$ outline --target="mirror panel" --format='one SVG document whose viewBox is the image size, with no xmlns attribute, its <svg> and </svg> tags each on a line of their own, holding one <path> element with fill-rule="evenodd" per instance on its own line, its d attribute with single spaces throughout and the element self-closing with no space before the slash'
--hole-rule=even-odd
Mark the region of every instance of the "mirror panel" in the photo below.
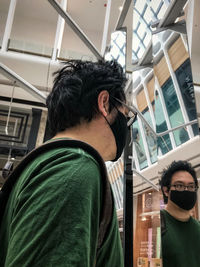
<svg viewBox="0 0 200 267">
<path fill-rule="evenodd" d="M 160 156 L 165 154 L 193 138 L 199 134 L 197 121 L 195 124 L 197 117 L 192 76 L 191 67 L 187 44 L 185 41 L 185 37 L 180 34 L 169 29 L 158 33 L 153 34 L 152 40 L 153 52 L 154 73 L 155 77 L 155 108 L 156 132 L 161 135 L 158 139 L 158 155 Z M 168 130 L 170 132 L 163 136 L 161 133 Z M 181 127 L 176 130 L 171 130 L 177 127 Z"/>
</svg>

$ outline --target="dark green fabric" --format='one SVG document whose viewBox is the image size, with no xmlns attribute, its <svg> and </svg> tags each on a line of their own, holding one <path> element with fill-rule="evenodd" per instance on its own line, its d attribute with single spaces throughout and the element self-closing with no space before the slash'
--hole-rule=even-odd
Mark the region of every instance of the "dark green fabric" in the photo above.
<svg viewBox="0 0 200 267">
<path fill-rule="evenodd" d="M 114 209 L 111 226 L 106 240 L 99 252 L 98 257 L 96 255 L 101 205 L 101 181 L 98 164 L 90 155 L 80 149 L 71 149 L 63 148 L 49 151 L 39 157 L 30 164 L 21 175 L 15 186 L 10 196 L 1 227 L 0 232 L 0 266 L 13 267 L 35 267 L 64 266 L 71 267 L 75 266 L 86 267 L 93 267 L 97 258 L 96 267 L 119 267 L 123 266 L 123 259 L 116 215 L 116 211 Z"/>
<path fill-rule="evenodd" d="M 176 219 L 169 214 L 166 210 L 162 210 L 166 223 L 166 230 L 162 237 L 162 247 L 163 267 L 200 267 L 200 223 L 192 217 L 186 222 L 182 222 Z"/>
</svg>

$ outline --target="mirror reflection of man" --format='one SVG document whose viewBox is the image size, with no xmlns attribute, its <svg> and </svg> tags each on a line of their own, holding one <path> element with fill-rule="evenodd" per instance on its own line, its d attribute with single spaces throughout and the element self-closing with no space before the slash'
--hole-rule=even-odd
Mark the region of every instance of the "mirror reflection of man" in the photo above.
<svg viewBox="0 0 200 267">
<path fill-rule="evenodd" d="M 146 156 L 140 144 L 140 137 L 139 132 L 137 128 L 133 128 L 132 131 L 133 137 L 133 141 L 135 145 L 137 155 L 139 163 L 140 164 L 141 164 L 146 160 Z"/>
<path fill-rule="evenodd" d="M 186 161 L 173 161 L 167 169 L 163 170 L 162 176 L 160 182 L 165 204 L 167 204 L 165 210 L 161 210 L 161 221 L 162 243 L 162 249 L 163 267 L 200 267 L 200 255 L 199 251 L 200 247 L 200 222 L 195 219 L 191 216 L 193 207 L 194 207 L 197 200 L 198 183 L 196 174 L 190 163 Z"/>
</svg>

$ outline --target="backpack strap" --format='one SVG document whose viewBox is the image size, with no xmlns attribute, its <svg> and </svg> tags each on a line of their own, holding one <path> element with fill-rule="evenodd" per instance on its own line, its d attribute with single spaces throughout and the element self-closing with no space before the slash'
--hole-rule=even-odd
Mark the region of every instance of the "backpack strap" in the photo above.
<svg viewBox="0 0 200 267">
<path fill-rule="evenodd" d="M 110 184 L 108 179 L 106 167 L 104 162 L 102 158 L 98 152 L 92 147 L 86 143 L 78 140 L 68 139 L 56 139 L 47 142 L 35 149 L 28 153 L 24 159 L 17 166 L 7 179 L 4 184 L 0 192 L 0 223 L 1 223 L 6 206 L 10 193 L 19 176 L 21 175 L 22 171 L 26 168 L 28 164 L 32 161 L 38 156 L 47 151 L 52 149 L 65 147 L 76 148 L 80 148 L 84 150 L 94 157 L 94 158 L 98 163 L 100 167 L 101 181 L 103 190 L 102 207 L 100 216 L 100 220 L 98 241 L 97 250 L 101 247 L 104 240 L 111 221 L 113 209 L 113 199 Z"/>
<path fill-rule="evenodd" d="M 167 230 L 166 226 L 166 222 L 165 215 L 163 210 L 160 210 L 160 216 L 161 230 L 161 236 L 166 233 Z"/>
</svg>

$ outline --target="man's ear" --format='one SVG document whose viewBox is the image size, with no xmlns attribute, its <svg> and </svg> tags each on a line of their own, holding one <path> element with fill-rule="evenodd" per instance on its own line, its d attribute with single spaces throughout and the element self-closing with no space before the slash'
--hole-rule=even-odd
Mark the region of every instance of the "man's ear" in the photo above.
<svg viewBox="0 0 200 267">
<path fill-rule="evenodd" d="M 169 188 L 167 186 L 163 186 L 163 188 L 162 188 L 164 193 L 168 198 L 169 195 Z"/>
<path fill-rule="evenodd" d="M 104 90 L 100 92 L 98 96 L 98 107 L 99 111 L 102 115 L 106 117 L 108 115 L 109 111 L 109 95 L 108 91 Z"/>
</svg>

